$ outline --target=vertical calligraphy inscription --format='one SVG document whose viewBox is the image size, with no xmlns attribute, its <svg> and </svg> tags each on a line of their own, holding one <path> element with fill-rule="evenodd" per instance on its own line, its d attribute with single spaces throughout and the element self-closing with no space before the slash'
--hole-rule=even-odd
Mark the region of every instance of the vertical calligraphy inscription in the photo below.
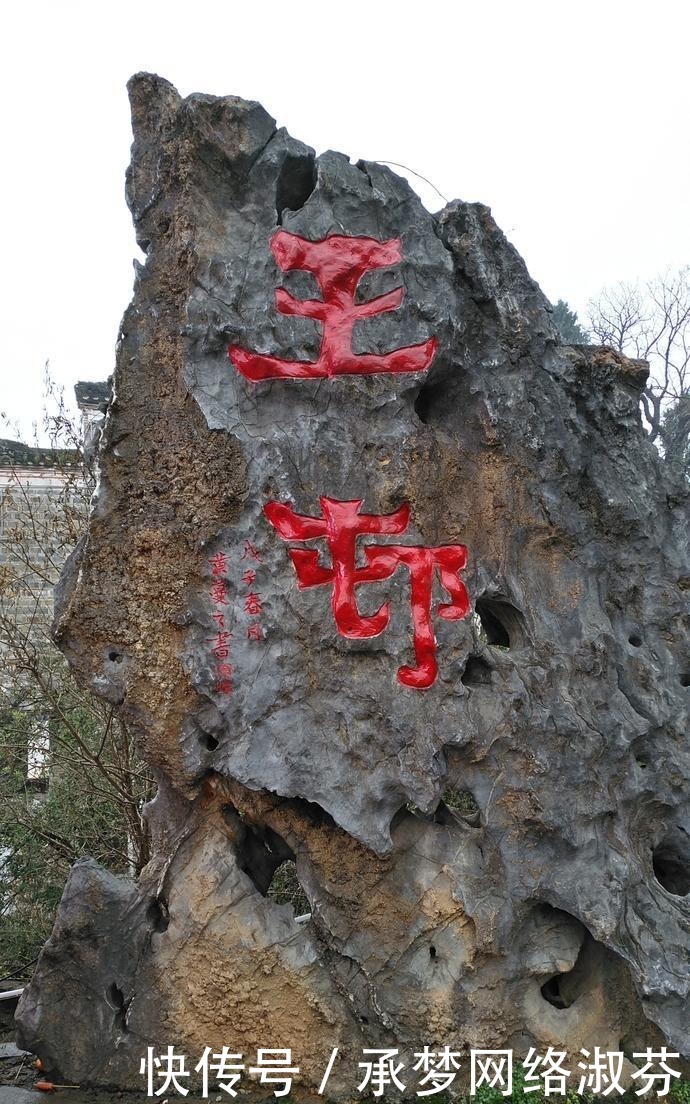
<svg viewBox="0 0 690 1104">
<path fill-rule="evenodd" d="M 212 578 L 210 594 L 214 609 L 212 619 L 216 626 L 215 635 L 208 641 L 213 645 L 211 651 L 214 658 L 214 666 L 215 680 L 213 689 L 216 694 L 228 695 L 233 692 L 233 666 L 230 662 L 230 642 L 233 634 L 228 628 L 226 622 L 229 595 L 227 575 L 228 571 L 227 555 L 223 552 L 217 552 L 208 560 Z"/>
<path fill-rule="evenodd" d="M 322 300 L 297 300 L 284 288 L 277 289 L 275 294 L 277 309 L 284 314 L 312 319 L 321 323 L 323 328 L 319 356 L 315 362 L 285 360 L 260 354 L 231 345 L 228 351 L 231 361 L 240 374 L 252 382 L 276 379 L 310 379 L 356 374 L 423 372 L 431 365 L 438 342 L 434 336 L 421 344 L 396 349 L 384 354 L 355 354 L 352 349 L 353 328 L 357 322 L 399 308 L 403 298 L 403 288 L 399 287 L 370 301 L 355 304 L 355 295 L 360 278 L 368 271 L 397 264 L 403 257 L 399 238 L 382 242 L 371 238 L 334 235 L 319 241 L 311 242 L 281 229 L 271 238 L 271 250 L 282 271 L 303 270 L 313 274 L 322 293 Z"/>
<path fill-rule="evenodd" d="M 251 541 L 246 540 L 241 559 L 249 562 L 242 575 L 242 581 L 247 590 L 244 599 L 244 611 L 249 619 L 246 629 L 246 639 L 254 641 L 262 641 L 263 635 L 260 619 L 263 608 L 263 601 L 257 585 L 257 566 L 263 563 L 261 554 Z"/>
<path fill-rule="evenodd" d="M 365 545 L 361 548 L 366 565 L 361 567 L 356 564 L 357 538 L 375 534 L 399 535 L 405 533 L 411 516 L 407 503 L 389 515 L 361 514 L 362 500 L 342 501 L 321 497 L 322 518 L 298 514 L 287 504 L 272 502 L 264 507 L 265 516 L 284 540 L 301 542 L 316 538 L 325 538 L 331 561 L 330 567 L 320 564 L 318 550 L 289 548 L 300 589 L 328 584 L 332 586 L 331 605 L 339 634 L 352 639 L 372 638 L 383 632 L 390 620 L 390 603 L 385 601 L 373 615 L 361 615 L 357 604 L 356 587 L 391 578 L 401 565 L 409 572 L 415 664 L 402 666 L 396 675 L 402 685 L 416 689 L 429 689 L 438 676 L 437 644 L 432 621 L 432 591 L 436 571 L 451 601 L 437 605 L 435 612 L 446 620 L 460 620 L 470 613 L 469 595 L 458 574 L 467 566 L 467 549 L 461 545 L 447 545 L 434 548 L 410 545 Z"/>
</svg>

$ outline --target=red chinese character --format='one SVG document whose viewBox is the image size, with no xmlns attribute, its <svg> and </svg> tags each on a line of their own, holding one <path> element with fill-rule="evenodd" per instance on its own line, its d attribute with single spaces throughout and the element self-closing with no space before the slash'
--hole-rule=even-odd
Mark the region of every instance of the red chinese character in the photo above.
<svg viewBox="0 0 690 1104">
<path fill-rule="evenodd" d="M 256 578 L 256 572 L 250 569 L 246 569 L 242 576 L 242 581 L 248 586 L 252 586 Z"/>
<path fill-rule="evenodd" d="M 421 344 L 397 349 L 385 354 L 354 354 L 352 350 L 353 328 L 358 321 L 397 309 L 403 300 L 403 288 L 399 287 L 368 302 L 355 303 L 355 294 L 360 279 L 367 271 L 396 264 L 402 259 L 400 238 L 382 242 L 371 238 L 334 235 L 314 243 L 280 229 L 271 238 L 271 250 L 282 271 L 305 270 L 313 274 L 321 290 L 323 300 L 297 300 L 282 287 L 275 294 L 277 308 L 281 313 L 317 320 L 323 327 L 319 356 L 315 362 L 289 361 L 248 351 L 236 346 L 229 346 L 229 357 L 241 375 L 253 382 L 269 379 L 311 379 L 347 374 L 402 373 L 424 371 L 431 365 L 437 346 L 436 338 L 431 338 Z"/>
<path fill-rule="evenodd" d="M 211 585 L 210 595 L 214 603 L 218 605 L 225 605 L 228 601 L 228 585 L 225 579 L 218 579 Z"/>
<path fill-rule="evenodd" d="M 224 614 L 218 612 L 212 613 L 212 618 L 218 625 L 221 629 L 225 628 Z"/>
<path fill-rule="evenodd" d="M 215 682 L 214 687 L 214 692 L 221 694 L 229 694 L 233 692 L 233 685 L 231 679 L 222 679 Z"/>
<path fill-rule="evenodd" d="M 232 676 L 234 671 L 234 667 L 230 664 L 221 662 L 216 665 L 216 672 L 217 676 L 222 677 L 227 677 Z"/>
<path fill-rule="evenodd" d="M 217 552 L 208 561 L 211 567 L 211 572 L 213 576 L 221 576 L 227 573 L 227 558 L 226 554 L 222 552 Z"/>
<path fill-rule="evenodd" d="M 229 631 L 225 630 L 219 630 L 213 639 L 214 643 L 212 651 L 215 656 L 220 659 L 226 659 L 229 655 L 229 647 L 228 642 L 233 634 Z"/>
<path fill-rule="evenodd" d="M 258 562 L 262 562 L 261 556 L 258 550 L 254 546 L 250 540 L 245 541 L 244 550 L 241 559 L 252 558 Z"/>
<path fill-rule="evenodd" d="M 431 607 L 433 582 L 436 571 L 451 601 L 438 606 L 435 612 L 444 619 L 453 620 L 466 617 L 471 609 L 466 589 L 458 574 L 467 565 L 467 549 L 460 544 L 432 548 L 398 545 L 365 545 L 362 549 L 365 566 L 356 566 L 356 538 L 366 534 L 403 534 L 408 526 L 410 513 L 407 503 L 389 515 L 360 514 L 362 500 L 339 501 L 322 496 L 320 500 L 323 518 L 298 515 L 289 505 L 274 502 L 265 505 L 264 514 L 284 540 L 301 541 L 322 537 L 326 539 L 331 561 L 331 567 L 321 567 L 317 550 L 290 548 L 289 553 L 295 567 L 300 589 L 332 583 L 332 607 L 338 631 L 344 636 L 355 639 L 377 636 L 388 626 L 391 605 L 387 601 L 372 615 L 365 616 L 359 613 L 355 588 L 363 584 L 389 579 L 402 564 L 407 568 L 410 578 L 415 666 L 402 666 L 397 673 L 399 681 L 410 688 L 425 689 L 432 685 L 438 673 Z"/>
<path fill-rule="evenodd" d="M 244 606 L 245 612 L 252 616 L 255 616 L 260 614 L 262 610 L 262 603 L 259 594 L 251 591 L 245 598 Z"/>
<path fill-rule="evenodd" d="M 255 622 L 249 624 L 246 634 L 247 639 L 259 641 L 263 639 L 263 633 L 260 624 Z"/>
</svg>

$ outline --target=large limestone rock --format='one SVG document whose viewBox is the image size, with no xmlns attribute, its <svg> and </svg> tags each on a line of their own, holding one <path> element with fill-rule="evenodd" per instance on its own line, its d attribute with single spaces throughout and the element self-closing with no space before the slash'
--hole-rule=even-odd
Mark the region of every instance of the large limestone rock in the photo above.
<svg viewBox="0 0 690 1104">
<path fill-rule="evenodd" d="M 287 135 L 257 103 L 195 95 L 185 99 L 158 77 L 139 75 L 130 84 L 135 138 L 126 194 L 146 257 L 122 326 L 114 388 L 101 447 L 101 481 L 87 536 L 62 581 L 55 637 L 84 684 L 120 706 L 160 784 L 150 810 L 155 856 L 136 886 L 83 861 L 72 870 L 53 933 L 18 1011 L 21 1041 L 67 1082 L 143 1088 L 138 1064 L 147 1047 L 173 1046 L 190 1057 L 227 1045 L 253 1065 L 258 1047 L 292 1047 L 298 1096 L 317 1089 L 333 1048 L 339 1048 L 326 1096 L 351 1097 L 364 1047 L 396 1047 L 407 1059 L 422 1046 L 593 1049 L 633 1051 L 662 1042 L 690 1057 L 690 879 L 689 756 L 684 734 L 688 691 L 684 488 L 672 485 L 641 427 L 637 400 L 647 369 L 604 348 L 560 347 L 544 297 L 484 206 L 456 201 L 432 217 L 405 183 L 385 167 L 313 151 Z M 328 363 L 320 337 L 348 308 L 346 263 L 353 237 L 387 261 L 362 275 L 355 304 L 404 289 L 332 343 L 342 358 Z M 347 552 L 332 504 L 359 501 L 365 515 L 395 515 L 387 535 L 365 532 Z M 306 922 L 266 895 L 274 870 L 291 858 L 312 911 Z M 406 561 L 410 549 L 445 549 L 456 558 L 443 575 L 437 565 L 431 607 L 422 593 L 430 569 Z M 272 358 L 319 365 L 320 378 L 248 378 L 277 370 Z M 328 272 L 306 272 L 307 244 L 331 239 Z M 305 319 L 280 287 L 299 300 L 324 298 Z M 412 371 L 357 372 L 376 363 Z"/>
</svg>

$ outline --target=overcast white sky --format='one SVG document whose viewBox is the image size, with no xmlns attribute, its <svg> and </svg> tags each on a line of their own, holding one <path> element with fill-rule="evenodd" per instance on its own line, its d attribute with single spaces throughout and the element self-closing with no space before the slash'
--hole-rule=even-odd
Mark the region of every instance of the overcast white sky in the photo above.
<svg viewBox="0 0 690 1104">
<path fill-rule="evenodd" d="M 486 202 L 550 298 L 564 298 L 583 315 L 588 297 L 610 282 L 653 275 L 690 260 L 690 6 L 684 0 L 565 2 L 461 0 L 350 0 L 346 3 L 264 0 L 135 0 L 25 0 L 3 6 L 0 84 L 2 111 L 2 301 L 4 308 L 0 408 L 19 421 L 25 434 L 40 408 L 44 361 L 69 389 L 77 379 L 105 379 L 114 367 L 114 339 L 132 287 L 132 259 L 138 252 L 124 198 L 124 175 L 131 138 L 125 82 L 135 70 L 154 70 L 172 81 L 184 95 L 197 91 L 257 99 L 294 135 L 321 151 L 333 147 L 353 157 L 400 161 L 430 179 L 445 196 Z M 443 206 L 431 190 L 417 185 L 429 208 Z"/>
</svg>

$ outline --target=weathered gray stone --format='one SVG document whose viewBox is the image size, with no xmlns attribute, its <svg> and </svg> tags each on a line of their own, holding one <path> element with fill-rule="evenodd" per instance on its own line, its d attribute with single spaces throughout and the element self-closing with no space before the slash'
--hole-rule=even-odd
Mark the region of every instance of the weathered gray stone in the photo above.
<svg viewBox="0 0 690 1104">
<path fill-rule="evenodd" d="M 289 137 L 256 103 L 179 94 L 159 77 L 139 75 L 130 84 L 135 134 L 127 195 L 146 260 L 122 326 L 112 400 L 101 441 L 99 494 L 86 537 L 59 590 L 55 635 L 82 682 L 122 708 L 161 784 L 151 807 L 155 857 L 134 887 L 85 862 L 73 868 L 54 932 L 19 1008 L 20 1040 L 69 1082 L 140 1088 L 139 1061 L 147 1048 L 173 1045 L 190 1056 L 225 1044 L 249 1057 L 261 1046 L 291 1047 L 301 1069 L 296 1094 L 317 1089 L 332 1047 L 340 1047 L 328 1091 L 336 1099 L 353 1094 L 362 1047 L 395 1046 L 408 1058 L 421 1046 L 594 1048 L 633 1051 L 663 1041 L 689 1058 L 690 872 L 687 718 L 687 491 L 672 483 L 641 427 L 637 400 L 647 369 L 605 348 L 559 347 L 548 303 L 484 206 L 456 201 L 433 217 L 407 185 L 387 168 L 314 151 Z M 408 573 L 357 589 L 363 615 L 391 599 L 391 624 L 373 639 L 348 640 L 336 630 L 328 585 L 299 590 L 285 543 L 262 513 L 272 500 L 317 517 L 320 497 L 364 501 L 363 511 L 380 516 L 409 502 L 412 518 L 400 544 L 468 546 L 467 585 L 476 615 L 463 621 L 434 618 L 440 673 L 425 691 L 400 685 L 395 672 L 413 659 Z M 303 362 L 319 355 L 320 325 L 276 311 L 273 292 L 281 283 L 299 299 L 316 297 L 311 276 L 278 271 L 269 243 L 278 226 L 311 242 L 335 235 L 402 240 L 402 262 L 362 278 L 360 302 L 404 286 L 401 306 L 357 325 L 353 351 L 378 353 L 438 338 L 438 351 L 429 372 L 250 383 L 230 363 L 228 344 Z M 234 693 L 214 693 L 210 557 L 227 553 Z M 312 908 L 308 924 L 265 895 L 274 869 L 290 855 Z M 255 568 L 262 640 L 247 639 L 243 570 Z"/>
</svg>

